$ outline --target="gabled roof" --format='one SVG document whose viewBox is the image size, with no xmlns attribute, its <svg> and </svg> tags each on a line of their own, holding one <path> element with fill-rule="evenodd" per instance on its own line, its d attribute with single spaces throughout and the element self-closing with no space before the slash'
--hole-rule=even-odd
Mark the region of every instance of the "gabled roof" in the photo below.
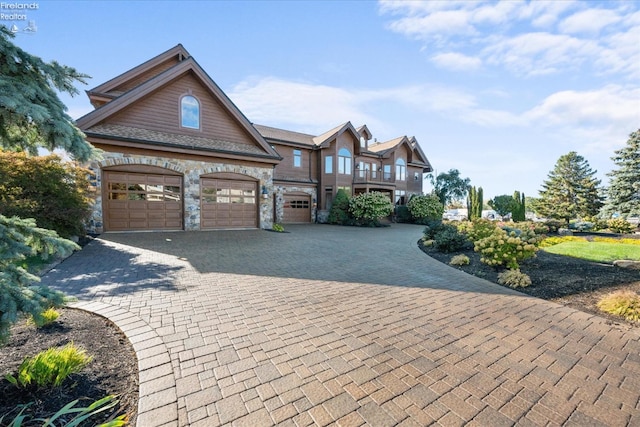
<svg viewBox="0 0 640 427">
<path fill-rule="evenodd" d="M 416 138 L 413 135 L 409 140 L 410 143 L 415 153 L 417 153 L 418 157 L 420 158 L 421 162 L 422 163 L 426 165 L 426 172 L 430 172 L 434 170 L 433 169 L 428 159 L 418 143 Z M 414 159 L 414 163 L 418 163 Z"/>
<path fill-rule="evenodd" d="M 356 129 L 360 136 L 364 136 L 367 141 L 371 139 L 373 136 L 373 135 L 370 131 L 366 125 L 362 125 Z"/>
<path fill-rule="evenodd" d="M 127 82 L 134 80 L 153 68 L 158 66 L 175 58 L 180 62 L 191 56 L 188 52 L 180 43 L 172 48 L 141 64 L 127 71 L 92 89 L 87 91 L 89 96 L 105 96 L 112 99 L 116 96 L 110 92 Z"/>
<path fill-rule="evenodd" d="M 153 93 L 178 78 L 188 73 L 192 73 L 208 91 L 224 108 L 246 132 L 250 135 L 253 140 L 263 151 L 266 156 L 276 159 L 282 159 L 252 125 L 244 115 L 208 75 L 193 58 L 189 57 L 157 75 L 144 82 L 77 120 L 77 126 L 89 135 L 100 137 L 100 127 L 94 128 L 110 117 L 116 114 L 137 101 Z M 186 148 L 193 148 L 198 137 L 194 137 L 192 142 L 185 140 L 184 135 L 175 134 L 175 142 Z M 187 52 L 179 45 L 156 58 L 157 59 L 175 51 Z M 128 74 L 134 79 L 139 73 L 133 71 L 127 72 L 115 79 L 119 79 Z M 112 131 L 104 135 L 107 139 L 111 139 L 118 136 Z M 125 80 L 119 80 L 118 84 L 122 84 Z M 106 84 L 99 87 L 110 87 Z M 142 142 L 151 142 L 146 139 Z M 127 138 L 126 134 L 121 137 Z M 124 133 L 129 134 L 131 130 Z"/>
<path fill-rule="evenodd" d="M 348 121 L 318 136 L 313 138 L 314 144 L 318 146 L 326 146 L 330 141 L 344 133 L 348 132 L 352 134 L 356 140 L 359 140 L 359 135 L 353 126 L 350 121 Z"/>
<path fill-rule="evenodd" d="M 402 136 L 391 140 L 384 142 L 369 145 L 368 149 L 373 152 L 384 155 L 393 150 L 404 142 L 411 148 L 408 138 L 406 136 Z"/>
</svg>

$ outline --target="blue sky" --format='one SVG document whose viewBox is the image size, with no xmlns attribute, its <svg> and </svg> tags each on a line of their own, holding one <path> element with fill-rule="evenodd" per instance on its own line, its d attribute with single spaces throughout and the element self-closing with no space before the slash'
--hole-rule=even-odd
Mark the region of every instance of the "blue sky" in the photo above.
<svg viewBox="0 0 640 427">
<path fill-rule="evenodd" d="M 24 28 L 31 19 L 38 28 L 32 35 L 20 31 L 14 41 L 30 53 L 68 65 L 93 77 L 87 87 L 77 86 L 82 91 L 98 85 L 181 42 L 192 55 L 253 123 L 318 134 L 349 120 L 357 127 L 365 123 L 380 142 L 402 135 L 415 136 L 437 172 L 456 168 L 476 186 L 483 186 L 485 199 L 517 190 L 535 197 L 560 156 L 574 150 L 586 158 L 606 186 L 614 152 L 625 145 L 629 134 L 640 127 L 640 1 L 530 1 L 483 2 L 450 0 L 446 1 L 317 1 L 231 1 L 39 1 L 37 10 L 21 11 L 28 19 L 0 22 Z M 63 97 L 73 118 L 79 117 L 92 109 L 83 92 L 75 98 Z"/>
</svg>

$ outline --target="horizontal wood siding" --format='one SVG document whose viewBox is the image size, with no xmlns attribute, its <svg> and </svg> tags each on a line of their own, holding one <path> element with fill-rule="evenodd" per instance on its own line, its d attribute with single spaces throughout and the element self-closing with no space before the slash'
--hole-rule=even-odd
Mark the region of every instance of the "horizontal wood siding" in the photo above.
<svg viewBox="0 0 640 427">
<path fill-rule="evenodd" d="M 187 74 L 132 105 L 108 120 L 110 123 L 165 132 L 199 136 L 252 145 L 256 145 L 253 139 L 214 97 L 199 82 L 191 73 Z M 201 130 L 186 129 L 180 126 L 180 97 L 186 94 L 190 91 L 200 101 L 201 121 Z"/>
<path fill-rule="evenodd" d="M 301 180 L 308 181 L 310 178 L 310 157 L 312 153 L 311 150 L 307 149 L 281 145 L 275 145 L 276 151 L 284 158 L 276 167 L 274 173 L 274 179 L 289 180 Z M 294 167 L 294 150 L 299 150 L 301 153 L 301 163 L 300 167 Z"/>
</svg>

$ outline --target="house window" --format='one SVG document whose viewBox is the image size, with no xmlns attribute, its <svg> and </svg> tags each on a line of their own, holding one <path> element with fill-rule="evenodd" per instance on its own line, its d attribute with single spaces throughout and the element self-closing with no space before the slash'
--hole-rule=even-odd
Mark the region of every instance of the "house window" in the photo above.
<svg viewBox="0 0 640 427">
<path fill-rule="evenodd" d="M 296 167 L 301 167 L 302 159 L 302 155 L 301 150 L 298 150 L 294 149 L 293 152 L 293 166 Z"/>
<path fill-rule="evenodd" d="M 364 136 L 360 136 L 360 146 L 364 148 L 366 148 L 366 140 Z"/>
<path fill-rule="evenodd" d="M 396 180 L 405 181 L 406 181 L 406 164 L 404 160 L 400 158 L 396 162 Z"/>
<path fill-rule="evenodd" d="M 187 128 L 196 129 L 200 129 L 200 105 L 198 100 L 194 97 L 190 95 L 186 95 L 181 98 L 181 110 L 180 108 L 181 116 L 181 126 Z"/>
<path fill-rule="evenodd" d="M 391 165 L 387 165 L 389 164 L 383 166 L 383 180 L 386 181 L 391 181 Z"/>
<path fill-rule="evenodd" d="M 405 205 L 406 199 L 406 191 L 402 190 L 396 190 L 395 193 L 395 204 L 398 205 Z"/>
<path fill-rule="evenodd" d="M 344 174 L 351 175 L 351 154 L 349 150 L 345 148 L 341 148 L 338 153 L 338 174 Z"/>
<path fill-rule="evenodd" d="M 332 174 L 333 172 L 333 156 L 326 156 L 325 159 L 325 174 Z"/>
</svg>

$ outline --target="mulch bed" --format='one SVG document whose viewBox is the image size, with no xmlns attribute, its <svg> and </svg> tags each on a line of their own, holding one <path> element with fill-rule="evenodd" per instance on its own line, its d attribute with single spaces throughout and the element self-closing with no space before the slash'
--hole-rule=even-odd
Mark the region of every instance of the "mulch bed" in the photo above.
<svg viewBox="0 0 640 427">
<path fill-rule="evenodd" d="M 532 285 L 526 288 L 519 288 L 518 291 L 539 298 L 556 302 L 592 314 L 606 318 L 608 322 L 633 327 L 640 327 L 640 322 L 628 321 L 620 317 L 601 312 L 597 307 L 598 301 L 604 296 L 617 290 L 630 290 L 640 294 L 640 271 L 615 267 L 610 264 L 597 263 L 570 257 L 557 255 L 540 250 L 536 253 L 536 257 L 523 261 L 520 270 L 531 277 Z M 452 267 L 497 284 L 497 275 L 505 269 L 496 268 L 480 262 L 480 254 L 470 250 L 451 253 L 441 253 L 430 247 L 425 247 L 419 242 L 421 249 L 429 256 L 438 261 L 448 264 L 453 256 L 459 254 L 464 254 L 468 256 L 471 264 L 464 266 L 452 266 Z"/>
<path fill-rule="evenodd" d="M 19 405 L 31 403 L 27 411 L 34 418 L 45 418 L 52 415 L 69 402 L 80 399 L 76 407 L 87 407 L 94 401 L 109 395 L 118 395 L 119 404 L 103 415 L 90 418 L 82 426 L 94 426 L 122 414 L 127 414 L 130 421 L 129 425 L 135 425 L 138 397 L 138 372 L 137 359 L 132 347 L 125 335 L 110 321 L 100 316 L 73 308 L 58 309 L 61 314 L 55 323 L 39 329 L 22 321 L 12 327 L 10 341 L 0 349 L 0 416 L 8 414 L 0 425 L 8 425 L 20 410 Z M 69 376 L 60 387 L 37 390 L 27 390 L 16 387 L 4 378 L 4 374 L 15 374 L 24 357 L 31 357 L 43 350 L 53 347 L 63 346 L 71 341 L 87 351 L 94 359 L 80 372 Z M 22 424 L 26 426 L 41 426 L 42 422 L 36 423 L 32 421 Z"/>
</svg>

